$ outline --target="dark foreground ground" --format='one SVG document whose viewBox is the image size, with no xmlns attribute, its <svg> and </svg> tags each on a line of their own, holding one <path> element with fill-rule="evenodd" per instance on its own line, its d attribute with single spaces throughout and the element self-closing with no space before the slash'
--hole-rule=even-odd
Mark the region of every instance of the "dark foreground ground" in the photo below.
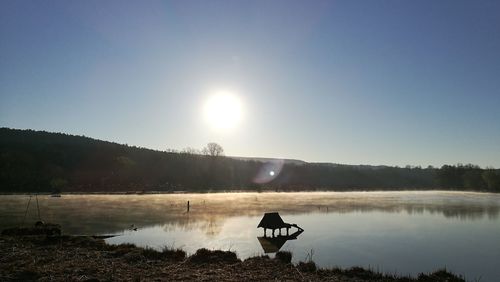
<svg viewBox="0 0 500 282">
<path fill-rule="evenodd" d="M 422 274 L 417 278 L 396 277 L 379 274 L 361 268 L 343 269 L 318 269 L 313 262 L 294 264 L 290 264 L 291 254 L 287 252 L 278 253 L 274 259 L 263 257 L 250 258 L 243 261 L 237 258 L 235 253 L 202 249 L 188 257 L 183 250 L 166 249 L 160 252 L 129 245 L 112 246 L 105 244 L 103 240 L 90 237 L 52 236 L 11 236 L 1 235 L 0 240 L 0 281 L 181 281 L 185 280 L 208 281 L 330 281 L 465 281 L 460 278 L 443 270 L 428 275 Z"/>
</svg>

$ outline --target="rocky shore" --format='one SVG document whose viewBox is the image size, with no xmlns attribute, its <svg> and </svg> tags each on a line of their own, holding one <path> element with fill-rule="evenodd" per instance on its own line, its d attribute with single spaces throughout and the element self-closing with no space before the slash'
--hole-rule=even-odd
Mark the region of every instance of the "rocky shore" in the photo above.
<svg viewBox="0 0 500 282">
<path fill-rule="evenodd" d="M 322 269 L 317 267 L 313 261 L 291 264 L 292 253 L 280 252 L 272 259 L 266 256 L 255 257 L 240 261 L 234 252 L 201 249 L 189 257 L 182 249 L 166 249 L 162 251 L 140 248 L 129 244 L 114 246 L 108 245 L 101 239 L 91 237 L 3 234 L 0 238 L 0 281 L 272 281 L 464 281 L 462 278 L 442 270 L 429 274 L 423 274 L 413 278 L 381 274 L 357 267 L 349 269 Z"/>
</svg>

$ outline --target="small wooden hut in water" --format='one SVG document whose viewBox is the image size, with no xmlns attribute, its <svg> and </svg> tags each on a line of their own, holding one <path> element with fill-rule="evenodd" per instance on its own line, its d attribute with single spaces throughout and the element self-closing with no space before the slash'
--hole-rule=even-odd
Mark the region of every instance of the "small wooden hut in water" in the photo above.
<svg viewBox="0 0 500 282">
<path fill-rule="evenodd" d="M 265 213 L 263 217 L 257 227 L 260 228 L 260 227 L 264 228 L 264 237 L 268 236 L 267 235 L 266 233 L 267 229 L 271 229 L 272 231 L 272 237 L 276 236 L 275 235 L 275 230 L 278 229 L 279 231 L 280 236 L 281 234 L 281 230 L 285 227 L 287 236 L 289 235 L 289 229 L 292 227 L 296 227 L 299 231 L 303 231 L 304 230 L 295 224 L 293 224 L 285 223 L 281 217 L 280 216 L 278 212 L 273 212 L 269 213 Z"/>
</svg>

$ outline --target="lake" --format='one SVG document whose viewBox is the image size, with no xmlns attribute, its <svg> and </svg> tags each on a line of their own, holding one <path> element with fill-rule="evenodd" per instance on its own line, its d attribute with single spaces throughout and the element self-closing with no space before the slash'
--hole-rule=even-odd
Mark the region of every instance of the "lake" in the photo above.
<svg viewBox="0 0 500 282">
<path fill-rule="evenodd" d="M 342 267 L 361 266 L 383 272 L 415 275 L 421 272 L 428 272 L 445 267 L 454 273 L 464 275 L 468 280 L 495 281 L 500 277 L 500 194 L 429 191 L 421 192 L 402 192 L 323 192 L 291 193 L 245 193 L 122 195 L 64 195 L 60 198 L 38 196 L 41 219 L 47 222 L 60 223 L 67 234 L 119 234 L 106 240 L 109 244 L 131 243 L 160 249 L 166 246 L 181 248 L 191 253 L 200 248 L 232 250 L 242 259 L 278 249 L 292 251 L 295 262 L 311 258 L 322 267 L 338 266 Z M 295 223 L 305 230 L 294 239 L 289 237 L 263 238 L 263 230 L 256 228 L 264 213 L 278 211 L 285 222 Z M 0 228 L 19 226 L 23 221 L 29 197 L 25 195 L 1 195 L 0 200 Z M 38 219 L 36 199 L 32 197 L 26 217 L 26 222 L 31 224 Z M 185 210 L 189 199 L 190 211 Z"/>
</svg>

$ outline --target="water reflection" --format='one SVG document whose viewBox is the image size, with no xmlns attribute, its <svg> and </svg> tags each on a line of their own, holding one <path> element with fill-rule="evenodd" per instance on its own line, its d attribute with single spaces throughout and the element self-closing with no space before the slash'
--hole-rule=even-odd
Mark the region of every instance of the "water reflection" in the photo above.
<svg viewBox="0 0 500 282">
<path fill-rule="evenodd" d="M 202 230 L 208 236 L 212 237 L 216 236 L 220 233 L 225 220 L 223 217 L 217 216 L 208 216 L 204 217 L 189 215 L 185 215 L 179 218 L 175 218 L 175 220 L 168 222 L 162 222 L 166 224 L 162 227 L 165 232 L 169 232 L 180 229 L 185 231 L 196 230 Z"/>
<path fill-rule="evenodd" d="M 316 193 L 242 193 L 158 195 L 64 195 L 60 199 L 47 196 L 39 196 L 41 215 L 44 221 L 61 223 L 65 232 L 71 234 L 105 234 L 121 232 L 128 229 L 132 224 L 138 228 L 165 224 L 165 231 L 181 228 L 185 230 L 202 229 L 208 235 L 217 236 L 226 219 L 236 216 L 257 216 L 269 211 L 278 211 L 284 215 L 331 213 L 339 214 L 376 212 L 418 214 L 428 213 L 452 219 L 464 220 L 497 219 L 500 212 L 500 196 L 496 194 L 451 192 L 320 192 Z M 0 229 L 19 225 L 22 221 L 29 196 L 24 195 L 0 195 Z M 28 220 L 36 220 L 36 211 L 31 209 L 28 213 Z M 190 212 L 186 214 L 186 204 L 189 199 L 191 206 Z"/>
<path fill-rule="evenodd" d="M 257 237 L 258 240 L 261 246 L 264 251 L 264 253 L 275 253 L 279 251 L 285 243 L 289 240 L 296 240 L 299 235 L 303 232 L 303 230 L 299 230 L 290 235 L 280 235 L 272 237 L 265 236 Z"/>
</svg>

